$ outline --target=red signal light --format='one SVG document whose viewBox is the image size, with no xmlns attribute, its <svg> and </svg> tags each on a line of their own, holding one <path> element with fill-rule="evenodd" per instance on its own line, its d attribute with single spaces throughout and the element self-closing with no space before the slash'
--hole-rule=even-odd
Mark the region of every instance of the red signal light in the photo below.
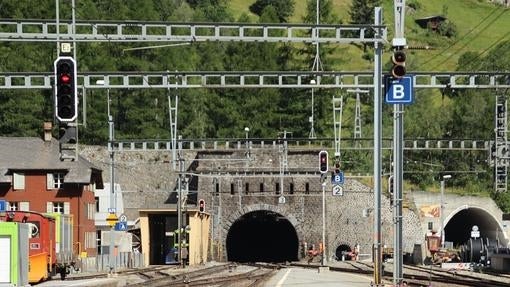
<svg viewBox="0 0 510 287">
<path fill-rule="evenodd" d="M 320 151 L 319 156 L 319 169 L 321 173 L 326 173 L 328 170 L 328 152 L 326 151 Z"/>
<path fill-rule="evenodd" d="M 68 74 L 64 74 L 60 75 L 60 82 L 63 84 L 69 84 L 71 81 L 71 76 Z"/>
</svg>

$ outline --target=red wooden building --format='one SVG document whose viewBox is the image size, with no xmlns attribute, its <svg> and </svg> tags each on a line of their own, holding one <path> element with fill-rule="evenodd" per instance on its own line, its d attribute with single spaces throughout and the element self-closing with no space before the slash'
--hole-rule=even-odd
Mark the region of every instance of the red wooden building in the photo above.
<svg viewBox="0 0 510 287">
<path fill-rule="evenodd" d="M 96 256 L 96 230 L 94 220 L 96 205 L 94 193 L 95 188 L 103 188 L 102 171 L 80 156 L 76 161 L 61 161 L 59 155 L 59 142 L 51 137 L 51 130 L 45 130 L 44 138 L 24 137 L 0 137 L 0 200 L 6 200 L 6 210 L 34 211 L 44 213 L 55 213 L 71 214 L 73 218 L 73 228 L 74 250 L 77 255 L 86 251 L 88 256 Z"/>
</svg>

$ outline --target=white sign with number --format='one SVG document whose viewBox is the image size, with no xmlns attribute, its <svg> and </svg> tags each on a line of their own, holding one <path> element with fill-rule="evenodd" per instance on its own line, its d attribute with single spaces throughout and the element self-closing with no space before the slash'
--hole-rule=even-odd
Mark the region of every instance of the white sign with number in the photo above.
<svg viewBox="0 0 510 287">
<path fill-rule="evenodd" d="M 333 188 L 333 195 L 338 196 L 342 196 L 343 194 L 343 187 L 340 185 L 334 185 Z"/>
<path fill-rule="evenodd" d="M 119 217 L 119 221 L 122 222 L 127 222 L 127 216 L 125 214 L 121 214 Z"/>
</svg>

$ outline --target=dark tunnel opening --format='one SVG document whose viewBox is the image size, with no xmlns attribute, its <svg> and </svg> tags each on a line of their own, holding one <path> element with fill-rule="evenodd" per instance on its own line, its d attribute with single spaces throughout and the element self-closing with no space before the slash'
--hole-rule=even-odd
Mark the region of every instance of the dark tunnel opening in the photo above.
<svg viewBox="0 0 510 287">
<path fill-rule="evenodd" d="M 338 261 L 339 260 L 351 260 L 351 256 L 349 255 L 348 255 L 352 250 L 350 246 L 346 244 L 341 244 L 336 248 L 335 255 Z"/>
<path fill-rule="evenodd" d="M 279 214 L 271 211 L 262 210 L 247 213 L 233 223 L 228 233 L 226 243 L 228 260 L 235 262 L 279 262 L 298 261 L 299 242 L 295 228 L 286 218 Z"/>
<path fill-rule="evenodd" d="M 459 211 L 446 223 L 445 230 L 445 242 L 453 242 L 453 247 L 465 244 L 471 236 L 472 226 L 477 225 L 480 232 L 480 238 L 494 240 L 498 239 L 502 243 L 505 241 L 504 236 L 496 220 L 487 212 L 478 208 L 470 208 Z"/>
</svg>

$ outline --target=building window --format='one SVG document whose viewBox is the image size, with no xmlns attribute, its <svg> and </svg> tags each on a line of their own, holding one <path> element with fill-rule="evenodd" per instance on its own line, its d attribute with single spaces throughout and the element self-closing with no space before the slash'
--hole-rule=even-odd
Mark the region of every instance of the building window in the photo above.
<svg viewBox="0 0 510 287">
<path fill-rule="evenodd" d="M 49 213 L 53 213 L 70 214 L 70 206 L 69 202 L 47 202 L 47 212 Z"/>
<path fill-rule="evenodd" d="M 99 201 L 100 199 L 99 197 L 95 197 L 95 208 L 96 212 L 99 212 L 100 210 L 100 205 Z"/>
<path fill-rule="evenodd" d="M 245 183 L 245 193 L 249 193 L 249 183 Z"/>
<path fill-rule="evenodd" d="M 294 183 L 291 182 L 289 186 L 290 194 L 293 194 L 294 192 Z"/>
<path fill-rule="evenodd" d="M 6 211 L 28 211 L 30 210 L 29 206 L 29 202 L 7 202 L 6 209 Z"/>
<path fill-rule="evenodd" d="M 310 190 L 309 189 L 309 184 L 308 181 L 305 185 L 305 194 L 309 194 Z"/>
<path fill-rule="evenodd" d="M 280 183 L 278 182 L 275 184 L 276 194 L 280 194 Z"/>
<path fill-rule="evenodd" d="M 19 202 L 8 202 L 7 209 L 7 211 L 15 211 L 19 210 Z"/>
<path fill-rule="evenodd" d="M 96 219 L 94 218 L 95 214 L 96 204 L 92 203 L 88 203 L 90 204 L 87 204 L 87 218 L 91 220 L 92 220 Z"/>
<path fill-rule="evenodd" d="M 260 183 L 259 187 L 259 191 L 262 192 L 264 192 L 264 183 Z"/>
<path fill-rule="evenodd" d="M 230 186 L 230 192 L 232 196 L 235 192 L 234 184 L 232 182 Z"/>
<path fill-rule="evenodd" d="M 101 230 L 96 230 L 96 242 L 97 250 L 97 254 L 101 254 Z"/>
<path fill-rule="evenodd" d="M 57 189 L 61 189 L 64 182 L 64 173 L 60 173 L 56 172 L 58 173 L 48 173 L 47 176 L 47 188 L 48 190 Z"/>
<path fill-rule="evenodd" d="M 13 189 L 16 190 L 24 190 L 25 188 L 25 178 L 24 173 L 14 172 L 13 173 Z"/>
<path fill-rule="evenodd" d="M 53 202 L 53 212 L 56 213 L 62 213 L 63 215 L 64 211 L 64 203 L 62 202 Z"/>
<path fill-rule="evenodd" d="M 428 228 L 429 230 L 433 230 L 433 222 L 428 222 Z"/>
<path fill-rule="evenodd" d="M 95 248 L 97 247 L 96 242 L 96 232 L 85 232 L 85 248 L 87 249 L 91 248 Z"/>
</svg>

